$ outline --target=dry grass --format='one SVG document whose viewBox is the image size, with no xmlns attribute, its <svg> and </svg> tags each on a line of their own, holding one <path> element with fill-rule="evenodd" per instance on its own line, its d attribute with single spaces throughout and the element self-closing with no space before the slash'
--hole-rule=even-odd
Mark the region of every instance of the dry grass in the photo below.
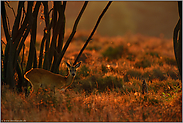
<svg viewBox="0 0 183 123">
<path fill-rule="evenodd" d="M 53 94 L 49 90 L 39 90 L 38 95 L 33 94 L 26 98 L 25 97 L 24 93 L 17 93 L 10 90 L 4 84 L 1 89 L 1 121 L 8 121 L 66 121 L 94 121 L 122 121 L 120 122 L 129 121 L 173 121 L 182 121 L 182 85 L 176 64 L 173 52 L 172 40 L 170 40 L 154 37 L 148 37 L 140 35 L 129 35 L 129 34 L 122 37 L 101 37 L 98 35 L 95 36 L 88 46 L 85 55 L 79 60 L 83 61 L 82 65 L 78 71 L 74 82 L 66 92 Z M 73 62 L 76 56 L 78 50 L 82 47 L 83 41 L 82 39 L 87 35 L 82 33 L 74 38 L 78 41 L 73 41 L 65 55 L 64 60 L 69 60 Z M 141 93 L 142 79 L 146 79 L 148 87 L 148 94 L 142 95 Z M 61 63 L 62 70 L 59 72 L 64 75 L 66 74 L 66 67 Z M 121 55 L 113 56 L 119 53 Z"/>
<path fill-rule="evenodd" d="M 33 96 L 26 98 L 21 94 L 17 94 L 12 92 L 3 86 L 2 91 L 2 103 L 1 101 L 2 120 L 15 120 L 38 121 L 71 121 L 104 121 L 122 121 L 120 122 L 127 121 L 134 121 L 132 122 L 139 121 L 182 121 L 182 115 L 181 111 L 182 107 L 182 96 L 181 92 L 175 92 L 170 98 L 170 100 L 166 100 L 166 98 L 159 92 L 155 94 L 150 92 L 146 95 L 143 95 L 139 92 L 130 92 L 127 94 L 123 94 L 119 92 L 117 93 L 113 91 L 104 92 L 100 93 L 86 95 L 85 93 L 77 93 L 71 90 L 67 90 L 64 94 L 50 95 L 48 92 L 38 96 L 33 95 Z"/>
</svg>

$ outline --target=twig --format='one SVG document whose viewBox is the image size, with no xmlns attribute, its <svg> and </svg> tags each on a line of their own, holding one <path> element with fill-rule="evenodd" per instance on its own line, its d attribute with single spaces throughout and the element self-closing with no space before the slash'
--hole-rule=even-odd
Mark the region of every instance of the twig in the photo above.
<svg viewBox="0 0 183 123">
<path fill-rule="evenodd" d="M 92 32 L 87 40 L 85 44 L 81 50 L 75 61 L 73 65 L 75 65 L 77 62 L 82 53 L 91 39 L 95 32 L 103 16 L 109 7 L 112 2 L 113 1 L 109 1 L 105 8 L 102 12 L 98 19 L 96 24 Z"/>
</svg>

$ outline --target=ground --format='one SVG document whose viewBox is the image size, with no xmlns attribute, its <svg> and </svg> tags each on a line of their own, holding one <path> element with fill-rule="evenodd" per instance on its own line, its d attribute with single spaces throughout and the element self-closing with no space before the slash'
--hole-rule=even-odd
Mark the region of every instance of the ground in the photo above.
<svg viewBox="0 0 183 123">
<path fill-rule="evenodd" d="M 93 37 L 80 59 L 78 60 L 83 62 L 82 63 L 78 71 L 73 84 L 63 93 L 51 94 L 49 89 L 43 90 L 40 89 L 37 96 L 33 94 L 25 99 L 24 93 L 16 93 L 9 90 L 7 86 L 3 85 L 1 93 L 1 121 L 50 121 L 107 121 L 134 121 L 132 122 L 139 121 L 182 121 L 182 85 L 178 71 L 173 48 L 173 40 L 162 37 L 150 37 L 139 34 L 133 35 L 129 33 L 123 36 L 113 37 L 103 37 L 97 34 Z M 66 60 L 73 63 L 78 53 L 84 44 L 87 38 L 87 34 L 81 31 L 82 32 L 77 32 L 66 53 L 62 61 Z M 148 88 L 148 93 L 142 94 L 142 82 L 145 78 Z M 60 74 L 67 75 L 65 62 L 61 62 L 60 69 Z M 28 55 L 28 44 L 27 42 L 25 51 L 25 55 Z M 39 43 L 37 43 L 36 46 L 39 52 Z M 67 39 L 68 35 L 64 37 Z"/>
</svg>

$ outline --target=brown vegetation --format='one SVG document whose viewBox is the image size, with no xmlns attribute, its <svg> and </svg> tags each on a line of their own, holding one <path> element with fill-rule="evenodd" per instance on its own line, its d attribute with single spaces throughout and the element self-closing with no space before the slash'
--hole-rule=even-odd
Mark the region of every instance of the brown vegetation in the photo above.
<svg viewBox="0 0 183 123">
<path fill-rule="evenodd" d="M 39 89 L 38 95 L 32 95 L 26 98 L 25 97 L 24 93 L 15 93 L 8 89 L 6 85 L 2 85 L 1 96 L 1 121 L 14 121 L 18 120 L 23 121 L 91 121 L 127 121 L 173 121 L 182 121 L 182 85 L 173 53 L 173 48 L 172 39 L 168 40 L 163 38 L 142 36 L 143 35 L 133 35 L 127 34 L 122 37 L 102 37 L 98 35 L 95 35 L 90 43 L 87 47 L 87 51 L 84 57 L 83 63 L 78 71 L 73 84 L 63 93 L 52 94 L 49 90 L 45 89 L 46 90 Z M 74 52 L 78 51 L 83 44 L 83 37 L 87 36 L 81 34 L 76 36 L 69 47 L 63 59 L 74 62 L 75 56 Z M 148 88 L 148 94 L 142 95 L 142 79 L 146 80 Z M 65 75 L 67 74 L 66 70 L 66 66 L 61 64 L 60 74 Z M 28 90 L 32 89 L 30 85 Z"/>
</svg>

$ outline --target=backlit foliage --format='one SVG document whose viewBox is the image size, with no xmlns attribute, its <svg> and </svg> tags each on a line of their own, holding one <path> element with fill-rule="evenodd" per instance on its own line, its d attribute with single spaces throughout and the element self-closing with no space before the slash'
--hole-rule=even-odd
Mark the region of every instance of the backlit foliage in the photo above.
<svg viewBox="0 0 183 123">
<path fill-rule="evenodd" d="M 153 122 L 162 121 L 182 121 L 182 85 L 176 64 L 173 52 L 172 40 L 164 39 L 156 37 L 148 37 L 140 35 L 132 35 L 128 36 L 118 37 L 102 37 L 98 35 L 94 36 L 87 49 L 87 54 L 84 58 L 80 69 L 78 69 L 76 77 L 73 84 L 64 93 L 57 90 L 55 94 L 48 89 L 42 89 L 40 88 L 37 94 L 31 94 L 26 99 L 24 93 L 18 94 L 9 90 L 6 85 L 2 85 L 1 98 L 1 117 L 2 121 L 14 120 L 31 121 L 58 121 L 71 121 L 94 121 L 92 122 L 99 121 L 115 121 L 126 122 L 131 121 L 135 122 L 142 121 L 149 121 Z M 88 37 L 84 34 L 80 33 L 81 34 L 76 36 L 70 46 L 64 57 L 64 60 L 69 60 L 73 62 L 75 58 L 74 52 L 78 51 L 79 47 L 81 47 L 83 41 L 77 39 L 84 39 L 81 37 Z M 142 79 L 146 80 L 148 88 L 148 94 L 142 95 Z M 60 69 L 61 74 L 66 75 L 67 73 L 65 64 L 61 64 Z"/>
</svg>

